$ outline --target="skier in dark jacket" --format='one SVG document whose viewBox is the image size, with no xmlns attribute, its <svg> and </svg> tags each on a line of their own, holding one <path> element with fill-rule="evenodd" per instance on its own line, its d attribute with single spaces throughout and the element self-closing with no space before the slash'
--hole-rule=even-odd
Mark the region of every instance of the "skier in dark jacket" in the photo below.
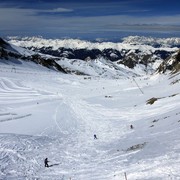
<svg viewBox="0 0 180 180">
<path fill-rule="evenodd" d="M 49 167 L 48 162 L 49 162 L 47 157 L 46 159 L 45 157 L 44 164 L 45 162 L 45 167 Z"/>
<path fill-rule="evenodd" d="M 94 139 L 98 139 L 95 133 L 94 135 Z"/>
</svg>

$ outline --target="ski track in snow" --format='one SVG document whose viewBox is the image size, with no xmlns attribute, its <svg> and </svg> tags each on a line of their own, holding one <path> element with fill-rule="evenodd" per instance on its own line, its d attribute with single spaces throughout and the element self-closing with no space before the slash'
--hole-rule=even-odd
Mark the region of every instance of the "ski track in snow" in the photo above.
<svg viewBox="0 0 180 180">
<path fill-rule="evenodd" d="M 80 180 L 109 180 L 124 179 L 124 172 L 127 173 L 128 180 L 142 179 L 161 180 L 180 179 L 179 173 L 180 163 L 180 142 L 179 138 L 180 112 L 180 99 L 179 94 L 172 97 L 168 97 L 179 92 L 178 83 L 172 86 L 168 86 L 173 79 L 170 80 L 165 77 L 161 77 L 148 79 L 136 79 L 145 93 L 143 95 L 133 82 L 127 79 L 113 80 L 94 78 L 91 80 L 84 80 L 83 77 L 76 77 L 41 71 L 38 77 L 32 71 L 28 73 L 27 69 L 26 79 L 21 71 L 14 73 L 9 70 L 8 72 L 0 72 L 1 76 L 0 81 L 0 179 L 19 179 Z M 152 105 L 147 105 L 146 101 L 154 96 L 167 98 L 160 99 Z M 51 168 L 44 168 L 43 161 L 45 157 L 49 157 Z M 127 150 L 141 144 L 145 144 L 144 147 L 133 150 Z M 98 140 L 93 139 L 93 134 L 97 134 Z M 131 130 L 129 124 L 133 124 L 135 128 Z"/>
</svg>

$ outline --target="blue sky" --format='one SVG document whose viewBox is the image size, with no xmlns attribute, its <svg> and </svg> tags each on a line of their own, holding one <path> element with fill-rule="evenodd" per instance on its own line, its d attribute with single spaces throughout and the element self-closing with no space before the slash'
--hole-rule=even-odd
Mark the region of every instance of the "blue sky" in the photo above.
<svg viewBox="0 0 180 180">
<path fill-rule="evenodd" d="M 98 38 L 111 39 L 117 39 L 125 36 L 134 35 L 141 35 L 163 37 L 180 37 L 180 0 L 49 0 L 0 0 L 0 33 L 2 37 L 15 35 L 22 36 L 35 36 L 40 35 L 47 38 L 61 38 L 65 37 L 85 39 L 94 39 Z"/>
</svg>

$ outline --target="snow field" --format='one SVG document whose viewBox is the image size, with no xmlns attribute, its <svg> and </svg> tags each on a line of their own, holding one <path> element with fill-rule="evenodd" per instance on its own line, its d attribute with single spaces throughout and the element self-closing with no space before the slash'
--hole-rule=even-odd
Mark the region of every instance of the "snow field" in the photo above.
<svg viewBox="0 0 180 180">
<path fill-rule="evenodd" d="M 142 179 L 159 180 L 180 179 L 179 173 L 180 163 L 180 143 L 179 136 L 180 114 L 180 108 L 179 83 L 171 84 L 174 80 L 179 79 L 179 75 L 169 79 L 169 76 L 157 75 L 150 77 L 143 77 L 135 79 L 142 91 L 141 92 L 132 78 L 108 79 L 94 77 L 85 80 L 83 76 L 77 76 L 65 75 L 40 69 L 29 69 L 28 66 L 12 72 L 10 67 L 5 70 L 3 67 L 0 73 L 0 179 L 17 179 L 70 180 L 111 180 L 125 179 L 124 172 L 126 172 L 128 180 Z M 43 161 L 45 157 L 49 157 L 51 168 L 44 168 Z M 153 105 L 146 104 L 147 100 L 153 97 L 159 98 Z M 99 138 L 96 140 L 92 139 L 94 134 Z M 131 123 L 135 129 L 130 129 Z"/>
</svg>

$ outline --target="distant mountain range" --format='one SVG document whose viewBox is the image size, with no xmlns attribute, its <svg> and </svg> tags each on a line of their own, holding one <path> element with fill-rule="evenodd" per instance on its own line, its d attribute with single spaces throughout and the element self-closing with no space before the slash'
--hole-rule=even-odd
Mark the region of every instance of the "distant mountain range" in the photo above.
<svg viewBox="0 0 180 180">
<path fill-rule="evenodd" d="M 141 75 L 149 73 L 159 72 L 163 73 L 169 70 L 176 72 L 178 71 L 179 61 L 179 56 L 180 38 L 168 38 L 164 39 L 156 38 L 150 38 L 135 36 L 129 36 L 131 37 L 124 38 L 122 43 L 102 42 L 93 43 L 88 41 L 84 41 L 76 39 L 44 39 L 41 37 L 26 37 L 22 38 L 18 37 L 8 37 L 6 41 L 0 39 L 1 54 L 0 57 L 6 59 L 14 57 L 18 59 L 32 61 L 36 63 L 61 72 L 87 75 L 102 76 L 106 77 L 109 76 L 113 77 Z M 174 70 L 174 66 L 176 66 L 176 70 Z"/>
</svg>

